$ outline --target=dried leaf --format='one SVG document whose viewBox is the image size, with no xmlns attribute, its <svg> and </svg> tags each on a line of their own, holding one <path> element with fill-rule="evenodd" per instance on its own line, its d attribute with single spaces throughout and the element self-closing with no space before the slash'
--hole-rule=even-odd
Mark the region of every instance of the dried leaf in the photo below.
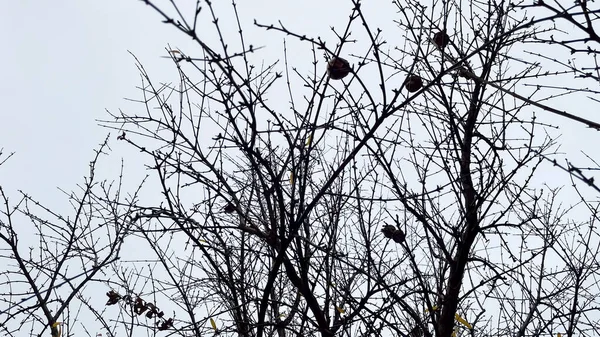
<svg viewBox="0 0 600 337">
<path fill-rule="evenodd" d="M 455 314 L 455 319 L 466 327 L 470 329 L 472 329 L 472 326 L 464 319 L 459 315 L 457 314 Z"/>
<path fill-rule="evenodd" d="M 134 307 L 134 312 L 138 315 L 140 315 L 144 313 L 147 309 L 147 307 L 144 302 L 140 297 L 138 297 L 135 302 Z"/>
<path fill-rule="evenodd" d="M 293 186 L 294 182 L 294 173 L 292 172 L 290 172 L 290 179 L 289 177 L 290 184 L 292 184 Z"/>
<path fill-rule="evenodd" d="M 341 314 L 344 314 L 346 312 L 345 309 L 336 306 L 337 311 Z"/>
<path fill-rule="evenodd" d="M 169 319 L 161 323 L 159 328 L 158 329 L 159 331 L 163 331 L 168 329 L 173 326 L 173 318 L 169 318 Z M 158 321 L 157 324 L 158 326 Z"/>
<path fill-rule="evenodd" d="M 116 304 L 121 299 L 121 295 L 116 292 L 113 290 L 110 291 L 105 294 L 109 297 L 109 298 L 106 304 L 107 306 Z"/>
<path fill-rule="evenodd" d="M 62 328 L 61 330 L 60 325 L 63 323 L 61 322 L 56 322 L 51 325 L 51 333 L 52 337 L 60 337 L 62 333 Z"/>
<path fill-rule="evenodd" d="M 435 306 L 433 306 L 431 311 L 436 311 L 438 307 L 437 306 L 436 304 Z M 425 309 L 425 312 L 429 312 L 429 309 Z"/>
<path fill-rule="evenodd" d="M 213 318 L 210 318 L 210 323 L 212 327 L 216 332 L 217 330 L 217 328 L 216 323 Z"/>
<path fill-rule="evenodd" d="M 306 146 L 310 146 L 312 142 L 312 136 L 309 135 L 305 144 Z"/>
</svg>

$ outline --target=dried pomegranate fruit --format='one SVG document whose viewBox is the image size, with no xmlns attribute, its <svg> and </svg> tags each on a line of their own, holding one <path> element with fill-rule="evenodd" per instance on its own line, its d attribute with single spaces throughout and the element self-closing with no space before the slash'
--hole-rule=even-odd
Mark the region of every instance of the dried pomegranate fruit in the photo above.
<svg viewBox="0 0 600 337">
<path fill-rule="evenodd" d="M 347 60 L 340 57 L 334 57 L 328 62 L 327 71 L 330 78 L 334 80 L 338 80 L 343 78 L 347 76 L 352 70 Z"/>
</svg>

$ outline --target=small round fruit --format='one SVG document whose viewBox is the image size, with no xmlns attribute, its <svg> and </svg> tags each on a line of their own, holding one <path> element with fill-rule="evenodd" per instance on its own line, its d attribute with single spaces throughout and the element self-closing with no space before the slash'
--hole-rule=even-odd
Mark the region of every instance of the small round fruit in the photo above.
<svg viewBox="0 0 600 337">
<path fill-rule="evenodd" d="M 330 78 L 334 80 L 339 80 L 347 76 L 352 70 L 347 60 L 340 57 L 334 57 L 328 62 L 327 71 Z"/>
<path fill-rule="evenodd" d="M 405 239 L 405 233 L 401 230 L 399 229 L 395 231 L 392 238 L 394 242 L 398 243 L 402 243 Z"/>
<path fill-rule="evenodd" d="M 415 92 L 422 88 L 423 87 L 423 83 L 422 78 L 416 75 L 410 75 L 406 80 L 405 85 L 406 89 L 410 92 Z"/>
<path fill-rule="evenodd" d="M 394 234 L 396 231 L 396 227 L 391 225 L 385 225 L 381 230 L 381 231 L 386 238 L 393 238 Z"/>
<path fill-rule="evenodd" d="M 233 213 L 236 209 L 236 208 L 232 203 L 228 203 L 223 209 L 225 213 L 229 214 Z"/>
<path fill-rule="evenodd" d="M 450 40 L 450 38 L 446 32 L 444 31 L 440 31 L 435 34 L 434 35 L 433 40 L 436 45 L 440 48 L 442 49 L 446 47 L 448 44 Z"/>
</svg>

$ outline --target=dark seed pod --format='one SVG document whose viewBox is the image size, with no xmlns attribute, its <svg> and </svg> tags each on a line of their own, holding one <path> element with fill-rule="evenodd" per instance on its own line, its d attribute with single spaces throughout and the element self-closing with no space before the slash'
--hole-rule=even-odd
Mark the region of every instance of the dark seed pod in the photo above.
<svg viewBox="0 0 600 337">
<path fill-rule="evenodd" d="M 448 44 L 450 40 L 450 38 L 446 32 L 445 31 L 441 31 L 434 34 L 433 40 L 436 45 L 440 48 L 442 49 L 445 48 Z"/>
<path fill-rule="evenodd" d="M 235 207 L 233 204 L 229 203 L 223 208 L 224 212 L 229 214 L 234 212 L 236 208 Z"/>
<path fill-rule="evenodd" d="M 417 91 L 423 87 L 423 83 L 422 78 L 416 75 L 411 75 L 406 79 L 405 86 L 408 91 L 412 93 Z"/>
<path fill-rule="evenodd" d="M 328 63 L 327 70 L 329 77 L 334 80 L 338 80 L 343 78 L 347 76 L 352 70 L 348 62 L 344 59 L 340 57 L 336 57 L 331 59 Z"/>
<path fill-rule="evenodd" d="M 109 297 L 109 299 L 106 304 L 107 306 L 116 304 L 121 299 L 121 295 L 120 295 L 116 292 L 113 290 L 110 291 L 105 294 Z"/>
<path fill-rule="evenodd" d="M 392 239 L 397 243 L 402 243 L 405 239 L 405 234 L 402 230 L 398 229 L 393 234 L 393 235 Z"/>
<path fill-rule="evenodd" d="M 396 229 L 394 226 L 390 225 L 387 225 L 383 227 L 381 231 L 386 238 L 393 238 L 395 231 L 396 233 Z"/>
</svg>

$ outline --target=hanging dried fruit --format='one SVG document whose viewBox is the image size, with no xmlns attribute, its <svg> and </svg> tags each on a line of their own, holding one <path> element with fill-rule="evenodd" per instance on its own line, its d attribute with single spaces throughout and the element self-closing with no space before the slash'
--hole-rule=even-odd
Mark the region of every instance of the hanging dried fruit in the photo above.
<svg viewBox="0 0 600 337">
<path fill-rule="evenodd" d="M 395 231 L 392 238 L 396 243 L 402 243 L 405 239 L 405 235 L 403 231 L 399 229 Z"/>
<path fill-rule="evenodd" d="M 391 225 L 387 225 L 383 227 L 381 231 L 386 238 L 393 238 L 394 234 L 396 230 L 395 226 Z"/>
<path fill-rule="evenodd" d="M 327 71 L 330 78 L 334 80 L 339 80 L 347 76 L 352 70 L 347 60 L 340 57 L 334 57 L 328 62 Z"/>
<path fill-rule="evenodd" d="M 229 214 L 234 212 L 236 208 L 235 207 L 232 203 L 228 203 L 224 208 L 224 212 Z"/>
<path fill-rule="evenodd" d="M 107 306 L 116 304 L 121 299 L 121 295 L 120 295 L 113 290 L 110 291 L 105 294 L 109 297 L 109 298 L 106 304 Z"/>
<path fill-rule="evenodd" d="M 406 89 L 410 92 L 415 92 L 422 88 L 423 87 L 423 83 L 422 78 L 416 75 L 410 75 L 406 80 L 405 85 Z"/>
<path fill-rule="evenodd" d="M 161 323 L 159 327 L 158 328 L 159 331 L 163 331 L 168 329 L 173 326 L 173 320 L 174 319 L 170 318 L 169 319 Z M 159 324 L 157 321 L 157 325 Z"/>
<path fill-rule="evenodd" d="M 134 311 L 137 315 L 141 315 L 142 313 L 146 311 L 147 307 L 144 302 L 140 297 L 138 297 L 135 302 L 134 307 Z"/>
<path fill-rule="evenodd" d="M 151 319 L 156 315 L 158 314 L 158 309 L 153 303 L 149 302 L 145 304 L 148 309 L 148 312 L 146 313 L 146 317 Z"/>
<path fill-rule="evenodd" d="M 434 43 L 441 49 L 445 48 L 448 44 L 450 40 L 450 38 L 446 32 L 445 30 L 435 33 L 433 39 Z"/>
</svg>

